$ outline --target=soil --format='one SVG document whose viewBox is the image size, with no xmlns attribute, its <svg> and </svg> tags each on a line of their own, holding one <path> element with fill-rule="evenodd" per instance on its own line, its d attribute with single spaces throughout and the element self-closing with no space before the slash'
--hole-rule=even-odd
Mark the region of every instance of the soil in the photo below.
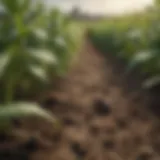
<svg viewBox="0 0 160 160">
<path fill-rule="evenodd" d="M 55 89 L 48 92 L 40 101 L 43 101 L 42 106 L 53 112 L 53 114 L 63 122 L 62 128 L 56 129 L 50 125 L 35 119 L 30 119 L 30 123 L 15 121 L 16 129 L 18 137 L 13 143 L 16 141 L 18 148 L 10 145 L 10 150 L 8 148 L 4 151 L 0 153 L 0 160 L 18 160 L 18 155 L 20 160 L 92 160 L 160 160 L 160 123 L 158 117 L 150 109 L 152 97 L 147 92 L 140 89 L 140 83 L 136 76 L 131 77 L 125 74 L 123 64 L 119 63 L 115 60 L 108 53 L 106 58 L 101 54 L 87 41 L 79 55 L 78 60 L 74 67 L 70 70 L 66 77 L 60 80 Z M 160 103 L 157 101 L 155 105 L 156 110 Z M 13 155 L 13 147 L 16 150 Z M 1 146 L 4 148 L 4 142 Z M 7 149 L 8 153 L 4 153 Z M 8 154 L 11 150 L 12 154 Z"/>
</svg>

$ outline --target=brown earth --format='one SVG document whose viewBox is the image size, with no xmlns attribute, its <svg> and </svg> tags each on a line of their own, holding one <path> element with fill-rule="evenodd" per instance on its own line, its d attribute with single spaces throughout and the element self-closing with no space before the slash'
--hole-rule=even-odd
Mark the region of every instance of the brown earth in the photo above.
<svg viewBox="0 0 160 160">
<path fill-rule="evenodd" d="M 41 137 L 36 147 L 34 141 L 27 147 L 31 149 L 29 150 L 39 148 L 31 155 L 30 160 L 160 160 L 160 123 L 157 117 L 148 109 L 150 100 L 148 95 L 144 91 L 139 89 L 139 82 L 135 76 L 129 78 L 125 75 L 123 65 L 119 64 L 109 55 L 105 59 L 102 54 L 98 53 L 89 42 L 86 42 L 83 49 L 79 55 L 78 61 L 63 80 L 60 81 L 57 85 L 57 89 L 49 93 L 49 99 L 44 102 L 43 106 L 52 111 L 63 123 L 62 130 L 56 132 L 50 125 L 40 123 L 39 126 L 32 125 L 30 124 L 37 121 L 32 119 L 28 127 L 33 131 L 29 134 L 36 134 L 36 137 Z M 26 158 L 19 158 L 22 160 Z M 10 160 L 9 158 L 5 160 Z M 37 130 L 38 127 L 39 132 Z"/>
</svg>

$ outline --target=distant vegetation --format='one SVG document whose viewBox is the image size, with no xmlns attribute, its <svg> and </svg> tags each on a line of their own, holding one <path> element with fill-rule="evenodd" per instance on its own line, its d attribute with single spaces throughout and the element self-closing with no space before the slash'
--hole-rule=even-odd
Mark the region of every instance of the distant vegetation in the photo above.
<svg viewBox="0 0 160 160">
<path fill-rule="evenodd" d="M 145 12 L 132 15 L 125 16 L 101 21 L 91 26 L 90 37 L 95 46 L 104 53 L 111 53 L 123 60 L 124 63 L 126 63 L 126 71 L 130 72 L 137 68 L 141 73 L 147 77 L 143 84 L 143 87 L 150 88 L 156 86 L 160 84 L 160 15 L 158 5 L 153 8 L 151 8 Z"/>
</svg>

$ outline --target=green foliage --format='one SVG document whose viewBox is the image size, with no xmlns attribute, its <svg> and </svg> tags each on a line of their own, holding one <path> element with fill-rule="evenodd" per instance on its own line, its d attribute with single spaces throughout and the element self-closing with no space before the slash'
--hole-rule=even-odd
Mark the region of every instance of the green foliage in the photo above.
<svg viewBox="0 0 160 160">
<path fill-rule="evenodd" d="M 6 119 L 11 120 L 13 118 L 22 118 L 28 116 L 26 117 L 31 116 L 37 116 L 50 121 L 54 122 L 55 120 L 51 114 L 46 111 L 45 111 L 36 104 L 25 102 L 19 102 L 17 103 L 18 102 L 7 105 L 1 105 L 0 108 L 1 108 L 0 111 L 0 119 L 2 120 Z"/>
<path fill-rule="evenodd" d="M 63 75 L 67 70 L 73 55 L 77 48 L 77 41 L 70 33 L 71 23 L 70 19 L 65 16 L 56 9 L 46 9 L 42 3 L 34 3 L 30 0 L 17 0 L 13 1 L 7 0 L 0 0 L 2 8 L 1 12 L 0 33 L 1 33 L 0 38 L 0 82 L 3 87 L 1 91 L 1 98 L 4 94 L 4 101 L 11 101 L 14 97 L 17 88 L 24 90 L 23 93 L 28 93 L 34 89 L 34 88 L 46 85 L 53 76 L 58 75 Z"/>
<path fill-rule="evenodd" d="M 58 122 L 53 116 L 50 112 L 46 111 L 45 110 L 41 108 L 36 104 L 25 102 L 17 102 L 19 103 L 14 103 L 7 105 L 1 105 L 0 108 L 0 132 L 3 131 L 7 131 L 11 130 L 12 126 L 12 121 L 13 119 L 17 119 L 21 118 L 22 119 L 28 117 L 26 118 L 33 117 L 37 117 L 47 121 L 54 125 L 57 125 L 58 123 Z"/>
<path fill-rule="evenodd" d="M 159 13 L 156 9 L 152 12 L 147 12 L 124 17 L 114 18 L 104 22 L 104 21 L 94 26 L 90 32 L 90 37 L 94 44 L 104 53 L 108 52 L 114 54 L 118 57 L 122 59 L 127 66 L 127 71 L 131 71 L 137 67 L 141 73 L 148 77 L 145 82 L 143 86 L 147 86 L 149 88 L 154 86 L 160 83 L 159 77 L 160 75 L 160 22 Z"/>
<path fill-rule="evenodd" d="M 37 116 L 53 122 L 55 121 L 51 114 L 38 107 L 37 105 L 28 103 L 13 103 L 11 102 L 17 98 L 17 93 L 23 97 L 23 99 L 28 98 L 27 96 L 35 93 L 41 92 L 43 88 L 50 84 L 51 81 L 54 76 L 62 76 L 67 70 L 71 62 L 75 52 L 76 52 L 80 43 L 80 35 L 77 31 L 77 27 L 73 26 L 71 20 L 56 9 L 50 9 L 46 8 L 41 1 L 25 0 L 0 0 L 0 5 L 1 7 L 0 14 L 0 83 L 1 87 L 0 92 L 0 101 L 4 103 L 4 104 L 0 106 L 0 131 L 3 131 L 10 126 L 12 118 L 22 118 L 26 116 Z"/>
</svg>

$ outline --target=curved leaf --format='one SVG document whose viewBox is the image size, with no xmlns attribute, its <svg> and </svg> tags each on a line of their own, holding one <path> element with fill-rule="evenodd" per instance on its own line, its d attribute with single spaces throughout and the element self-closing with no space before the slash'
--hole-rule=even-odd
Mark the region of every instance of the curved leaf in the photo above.
<svg viewBox="0 0 160 160">
<path fill-rule="evenodd" d="M 19 102 L 15 103 L 7 105 L 0 105 L 0 118 L 1 122 L 3 120 L 12 120 L 14 118 L 21 118 L 33 116 L 39 117 L 44 119 L 53 123 L 57 122 L 56 121 L 55 117 L 49 112 L 45 110 L 40 107 L 35 103 L 23 102 Z"/>
<path fill-rule="evenodd" d="M 152 88 L 160 84 L 160 75 L 156 75 L 158 76 L 155 76 L 146 80 L 145 81 L 142 86 L 143 88 L 148 89 Z"/>
<path fill-rule="evenodd" d="M 47 40 L 48 36 L 46 32 L 45 31 L 45 30 L 38 28 L 40 29 L 36 28 L 32 31 L 35 36 L 39 39 L 43 40 Z"/>
<path fill-rule="evenodd" d="M 60 36 L 56 37 L 55 40 L 56 45 L 57 45 L 61 47 L 66 47 L 67 45 L 65 40 L 64 37 Z"/>
<path fill-rule="evenodd" d="M 47 72 L 46 72 L 45 68 L 43 68 L 40 66 L 35 65 L 31 65 L 29 68 L 32 75 L 42 81 L 43 81 L 47 82 L 48 80 Z"/>
<path fill-rule="evenodd" d="M 143 52 L 136 53 L 132 58 L 130 63 L 129 64 L 127 68 L 127 71 L 130 71 L 139 65 L 147 61 L 152 58 L 153 58 L 154 54 L 150 51 L 151 52 L 147 51 L 143 51 Z"/>
<path fill-rule="evenodd" d="M 53 53 L 46 49 L 47 50 L 43 49 L 29 49 L 28 51 L 31 56 L 32 57 L 33 57 L 39 61 L 44 64 L 53 64 L 51 65 L 57 64 L 57 59 L 54 54 L 55 53 Z"/>
</svg>

